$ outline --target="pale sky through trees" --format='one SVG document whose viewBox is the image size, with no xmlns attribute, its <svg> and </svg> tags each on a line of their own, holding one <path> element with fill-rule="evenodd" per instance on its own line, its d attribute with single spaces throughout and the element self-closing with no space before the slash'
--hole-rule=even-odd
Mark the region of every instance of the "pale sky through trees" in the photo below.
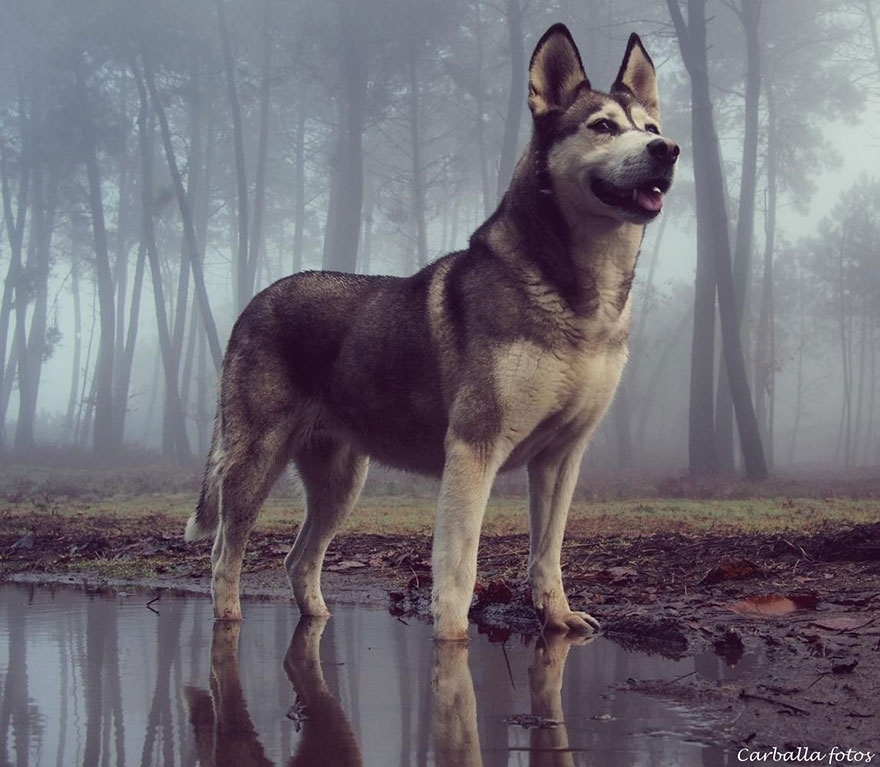
<svg viewBox="0 0 880 767">
<path fill-rule="evenodd" d="M 569 25 L 595 88 L 609 87 L 630 31 L 638 32 L 659 69 L 664 132 L 682 145 L 681 167 L 661 220 L 649 226 L 636 278 L 632 354 L 624 387 L 587 460 L 601 466 L 687 467 L 689 424 L 701 419 L 720 442 L 721 461 L 734 440 L 712 413 L 695 411 L 687 392 L 694 359 L 707 359 L 713 402 L 723 403 L 720 324 L 713 347 L 698 349 L 692 336 L 697 252 L 691 81 L 672 10 L 692 31 L 705 24 L 711 114 L 695 116 L 718 135 L 730 244 L 751 253 L 737 296 L 746 295 L 740 323 L 744 362 L 766 449 L 774 463 L 876 465 L 880 460 L 880 362 L 880 279 L 877 254 L 854 249 L 880 232 L 880 202 L 872 194 L 880 177 L 880 63 L 869 17 L 880 15 L 879 0 L 650 0 L 559 2 L 460 0 L 283 3 L 278 0 L 156 2 L 147 15 L 140 4 L 92 0 L 0 1 L 0 138 L 3 203 L 0 258 L 4 287 L 0 316 L 0 417 L 3 449 L 26 451 L 36 443 L 93 449 L 105 422 L 109 446 L 142 445 L 195 463 L 209 435 L 216 375 L 210 323 L 222 347 L 240 306 L 254 291 L 297 269 L 330 268 L 409 275 L 423 262 L 465 245 L 469 234 L 494 208 L 513 155 L 503 152 L 504 134 L 516 135 L 519 153 L 532 127 L 523 92 L 528 58 L 540 33 L 557 20 Z M 746 130 L 746 23 L 756 20 L 757 130 Z M 754 206 L 739 205 L 745 141 L 756 141 Z M 112 339 L 112 378 L 97 375 L 101 337 Z M 738 242 L 737 211 L 753 209 L 752 240 Z M 839 205 L 850 190 L 864 210 Z"/>
</svg>

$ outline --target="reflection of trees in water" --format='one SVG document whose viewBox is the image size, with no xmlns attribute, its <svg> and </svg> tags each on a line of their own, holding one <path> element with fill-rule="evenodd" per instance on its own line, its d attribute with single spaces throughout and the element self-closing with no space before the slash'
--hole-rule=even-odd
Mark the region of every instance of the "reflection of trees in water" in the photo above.
<svg viewBox="0 0 880 767">
<path fill-rule="evenodd" d="M 13 764 L 12 760 L 8 758 L 10 737 L 19 759 L 22 759 L 22 751 L 41 743 L 43 739 L 44 729 L 41 723 L 43 719 L 38 710 L 29 703 L 26 632 L 26 610 L 20 609 L 15 604 L 7 604 L 6 623 L 8 635 L 8 663 L 0 701 L 0 764 Z"/>
<path fill-rule="evenodd" d="M 175 754 L 178 747 L 174 738 L 174 721 L 171 703 L 178 698 L 172 692 L 173 687 L 171 681 L 172 668 L 179 661 L 180 637 L 180 630 L 183 614 L 183 604 L 175 600 L 163 604 L 157 618 L 156 679 L 146 725 L 146 730 L 141 760 L 143 766 L 158 763 L 172 765 L 176 763 Z"/>
<path fill-rule="evenodd" d="M 530 649 L 510 643 L 504 648 L 475 638 L 470 646 L 432 643 L 427 625 L 401 627 L 379 613 L 343 610 L 329 623 L 303 620 L 290 635 L 295 614 L 286 604 L 266 609 L 267 619 L 235 626 L 212 625 L 209 600 L 163 600 L 156 616 L 141 608 L 144 601 L 81 597 L 66 599 L 38 590 L 34 609 L 44 611 L 51 598 L 58 610 L 50 625 L 22 603 L 26 590 L 9 588 L 0 613 L 8 640 L 0 663 L 6 673 L 0 680 L 0 764 L 42 762 L 63 765 L 185 765 L 249 767 L 323 765 L 399 764 L 403 767 L 500 767 L 517 755 L 533 767 L 566 765 L 576 752 L 597 763 L 638 757 L 645 763 L 686 764 L 682 744 L 674 738 L 643 738 L 634 729 L 678 731 L 681 721 L 668 707 L 639 694 L 613 691 L 615 680 L 672 678 L 695 668 L 707 677 L 724 676 L 713 658 L 678 663 L 626 650 L 606 640 L 575 650 L 560 636 Z M 295 696 L 299 704 L 283 719 Z M 358 726 L 351 712 L 362 711 Z"/>
<path fill-rule="evenodd" d="M 392 646 L 390 650 L 396 659 L 394 666 L 397 670 L 397 688 L 400 702 L 401 730 L 399 761 L 401 767 L 410 767 L 414 760 L 416 765 L 426 765 L 430 746 L 431 713 L 430 696 L 426 694 L 423 685 L 425 677 L 424 670 L 430 667 L 431 659 L 431 644 L 426 641 L 419 641 L 412 647 L 412 637 L 405 632 L 397 631 L 392 634 Z"/>
<path fill-rule="evenodd" d="M 86 734 L 83 761 L 84 765 L 97 765 L 112 759 L 101 760 L 102 753 L 110 749 L 110 737 L 112 731 L 116 764 L 125 764 L 125 734 L 120 679 L 118 631 L 118 608 L 115 602 L 99 598 L 89 599 L 86 609 L 86 627 L 85 666 L 83 670 L 83 692 L 86 710 Z"/>
<path fill-rule="evenodd" d="M 58 611 L 51 624 L 27 625 L 28 609 L 18 595 L 26 591 L 11 586 L 5 600 L 5 623 L 8 639 L 8 669 L 0 689 L 0 764 L 54 763 L 59 765 L 160 764 L 172 766 L 182 762 L 190 736 L 184 726 L 182 703 L 177 694 L 181 664 L 181 627 L 187 615 L 194 616 L 196 625 L 205 611 L 175 600 L 164 602 L 158 616 L 148 615 L 141 621 L 120 621 L 120 601 L 96 596 L 86 597 L 62 590 L 50 596 Z M 37 668 L 41 679 L 50 672 L 58 685 L 46 700 L 45 690 L 33 691 L 39 700 L 32 702 L 28 676 L 28 652 L 32 671 Z M 141 737 L 139 714 L 148 701 L 141 754 L 133 758 L 132 719 L 136 721 L 134 739 Z M 47 589 L 34 590 L 31 597 L 36 609 L 45 609 Z M 195 625 L 189 640 L 204 648 Z"/>
</svg>

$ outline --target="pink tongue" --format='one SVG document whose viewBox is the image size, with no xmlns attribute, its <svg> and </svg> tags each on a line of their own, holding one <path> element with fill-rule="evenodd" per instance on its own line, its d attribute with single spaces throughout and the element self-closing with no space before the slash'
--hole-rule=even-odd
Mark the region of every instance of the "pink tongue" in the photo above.
<svg viewBox="0 0 880 767">
<path fill-rule="evenodd" d="M 640 187 L 636 192 L 635 200 L 640 206 L 647 210 L 655 212 L 661 210 L 663 203 L 662 193 L 655 190 L 646 190 Z"/>
</svg>

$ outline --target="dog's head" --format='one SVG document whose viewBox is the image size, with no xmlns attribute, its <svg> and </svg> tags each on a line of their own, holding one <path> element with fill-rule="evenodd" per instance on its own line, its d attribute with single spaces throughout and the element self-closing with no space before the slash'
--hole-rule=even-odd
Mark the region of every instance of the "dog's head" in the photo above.
<svg viewBox="0 0 880 767">
<path fill-rule="evenodd" d="M 547 31 L 536 46 L 529 68 L 529 105 L 534 119 L 536 140 L 546 155 L 546 162 L 559 205 L 574 216 L 597 215 L 639 224 L 647 223 L 658 215 L 663 205 L 663 196 L 672 184 L 679 146 L 661 135 L 658 91 L 654 66 L 636 34 L 630 37 L 618 75 L 608 94 L 593 90 L 585 74 L 579 53 L 567 28 L 558 23 Z"/>
</svg>

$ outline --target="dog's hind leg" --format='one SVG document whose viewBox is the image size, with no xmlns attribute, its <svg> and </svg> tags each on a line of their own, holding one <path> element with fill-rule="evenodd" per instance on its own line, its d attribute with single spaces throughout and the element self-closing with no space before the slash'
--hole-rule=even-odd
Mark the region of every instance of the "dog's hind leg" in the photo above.
<svg viewBox="0 0 880 767">
<path fill-rule="evenodd" d="M 324 616 L 329 614 L 321 592 L 320 582 L 322 565 L 326 551 L 341 523 L 355 506 L 367 474 L 369 458 L 347 444 L 328 440 L 315 442 L 293 457 L 306 493 L 305 517 L 292 548 L 285 559 L 285 567 L 293 593 L 301 614 L 305 616 Z"/>
<path fill-rule="evenodd" d="M 254 427 L 229 430 L 232 434 L 245 435 L 249 437 L 228 446 L 219 482 L 219 521 L 212 551 L 212 592 L 215 620 L 241 620 L 239 588 L 242 563 L 248 539 L 261 507 L 271 488 L 286 466 L 289 456 L 290 424 L 283 420 L 270 428 L 260 429 Z"/>
<path fill-rule="evenodd" d="M 547 630 L 587 634 L 599 628 L 598 622 L 586 612 L 571 611 L 563 586 L 561 567 L 561 552 L 566 522 L 586 442 L 564 453 L 552 452 L 538 455 L 528 464 L 529 497 L 530 549 L 528 570 L 533 602 Z"/>
</svg>

